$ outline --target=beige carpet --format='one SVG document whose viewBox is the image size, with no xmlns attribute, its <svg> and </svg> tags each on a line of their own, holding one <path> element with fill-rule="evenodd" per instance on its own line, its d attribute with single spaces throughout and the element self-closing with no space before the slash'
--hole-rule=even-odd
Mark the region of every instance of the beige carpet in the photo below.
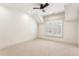
<svg viewBox="0 0 79 59">
<path fill-rule="evenodd" d="M 72 55 L 70 56 L 75 55 L 73 56 L 79 55 L 79 48 L 78 47 L 65 44 L 61 43 L 58 43 L 51 41 L 39 39 L 35 39 L 37 40 L 33 40 L 28 42 L 24 42 L 10 47 L 8 47 L 4 49 L 0 50 L 0 55 L 3 55 L 8 56 L 6 55 L 13 56 L 52 56 L 55 55 L 53 56 L 57 55 L 59 56 L 62 55 L 62 56 L 65 55 L 65 56 Z"/>
</svg>

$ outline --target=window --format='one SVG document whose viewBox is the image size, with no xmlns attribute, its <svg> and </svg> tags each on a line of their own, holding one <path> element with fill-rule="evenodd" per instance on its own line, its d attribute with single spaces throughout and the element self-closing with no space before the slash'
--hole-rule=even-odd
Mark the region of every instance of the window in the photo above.
<svg viewBox="0 0 79 59">
<path fill-rule="evenodd" d="M 61 20 L 54 20 L 52 21 L 48 21 L 46 22 L 45 31 L 45 35 L 47 36 L 51 36 L 62 37 L 63 29 L 63 21 Z"/>
</svg>

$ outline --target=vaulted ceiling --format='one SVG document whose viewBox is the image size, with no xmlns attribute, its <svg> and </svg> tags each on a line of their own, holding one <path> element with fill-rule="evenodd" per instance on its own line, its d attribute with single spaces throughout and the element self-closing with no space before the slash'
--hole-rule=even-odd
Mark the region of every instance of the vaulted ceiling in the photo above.
<svg viewBox="0 0 79 59">
<path fill-rule="evenodd" d="M 27 13 L 33 16 L 37 21 L 42 23 L 43 22 L 44 22 L 43 16 L 49 15 L 55 13 L 59 13 L 64 11 L 64 5 L 65 7 L 66 3 L 49 3 L 49 7 L 48 5 L 45 9 L 44 7 L 45 12 L 41 11 L 43 10 L 37 9 L 33 9 L 33 7 L 40 7 L 40 3 L 0 3 L 0 6 L 4 6 L 6 8 L 10 8 L 10 9 L 19 11 L 25 13 Z"/>
<path fill-rule="evenodd" d="M 33 9 L 33 7 L 39 7 L 39 3 L 5 3 L 3 4 L 4 3 L 0 4 L 0 7 L 2 5 L 3 6 L 15 9 L 23 12 L 31 14 L 35 14 L 48 15 L 52 13 L 56 13 L 64 11 L 64 5 L 66 5 L 66 3 L 49 3 L 49 6 L 45 8 L 45 11 L 47 12 L 42 12 L 42 10 L 38 9 Z"/>
</svg>

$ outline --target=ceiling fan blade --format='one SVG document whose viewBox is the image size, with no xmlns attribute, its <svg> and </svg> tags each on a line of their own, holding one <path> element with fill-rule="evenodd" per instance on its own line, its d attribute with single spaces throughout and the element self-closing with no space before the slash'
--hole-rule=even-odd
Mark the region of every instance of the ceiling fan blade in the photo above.
<svg viewBox="0 0 79 59">
<path fill-rule="evenodd" d="M 48 6 L 50 4 L 46 3 L 45 4 L 43 7 L 44 8 Z"/>
<path fill-rule="evenodd" d="M 41 9 L 39 8 L 32 8 L 35 9 Z"/>
<path fill-rule="evenodd" d="M 40 9 L 44 12 L 46 11 L 43 9 L 49 5 L 48 3 L 42 4 L 41 2 L 40 7 L 35 7 L 32 9 Z"/>
</svg>

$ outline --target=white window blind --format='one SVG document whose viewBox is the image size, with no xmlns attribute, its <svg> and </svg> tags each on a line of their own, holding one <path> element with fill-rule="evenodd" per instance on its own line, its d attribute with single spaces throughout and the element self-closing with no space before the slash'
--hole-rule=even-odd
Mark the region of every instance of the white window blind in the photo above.
<svg viewBox="0 0 79 59">
<path fill-rule="evenodd" d="M 55 20 L 53 21 L 48 21 L 46 22 L 45 31 L 45 35 L 48 36 L 53 36 L 62 37 L 63 31 L 63 21 L 61 20 Z"/>
</svg>

